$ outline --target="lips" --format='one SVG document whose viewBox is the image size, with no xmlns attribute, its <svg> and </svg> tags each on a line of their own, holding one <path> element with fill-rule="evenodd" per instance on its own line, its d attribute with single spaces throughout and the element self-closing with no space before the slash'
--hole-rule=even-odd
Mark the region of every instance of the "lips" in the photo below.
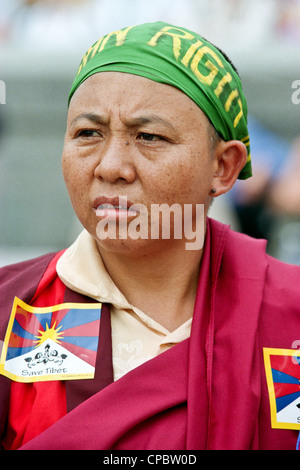
<svg viewBox="0 0 300 470">
<path fill-rule="evenodd" d="M 115 217 L 113 218 L 120 217 L 135 217 L 139 212 L 134 208 L 131 209 L 132 203 L 128 200 L 126 196 L 111 197 L 107 197 L 103 196 L 96 199 L 93 204 L 93 207 L 98 217 Z"/>
</svg>

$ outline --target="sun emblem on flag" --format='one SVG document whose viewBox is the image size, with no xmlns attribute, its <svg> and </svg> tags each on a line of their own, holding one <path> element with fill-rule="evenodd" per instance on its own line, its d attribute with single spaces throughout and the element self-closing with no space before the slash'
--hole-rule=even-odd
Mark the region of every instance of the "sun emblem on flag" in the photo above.
<svg viewBox="0 0 300 470">
<path fill-rule="evenodd" d="M 56 322 L 55 321 L 53 325 L 50 329 L 48 323 L 46 323 L 46 327 L 45 330 L 38 330 L 39 335 L 36 335 L 37 340 L 36 340 L 32 342 L 36 344 L 36 348 L 49 339 L 50 339 L 59 344 L 61 344 L 61 340 L 63 340 L 64 336 L 63 337 L 63 332 L 59 332 L 59 331 L 62 327 L 63 326 L 58 326 L 60 327 L 56 328 Z"/>
</svg>

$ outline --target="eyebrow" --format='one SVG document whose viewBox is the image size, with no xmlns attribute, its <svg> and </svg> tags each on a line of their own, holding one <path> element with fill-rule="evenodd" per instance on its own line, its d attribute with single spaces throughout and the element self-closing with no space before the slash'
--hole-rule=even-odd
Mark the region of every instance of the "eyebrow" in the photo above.
<svg viewBox="0 0 300 470">
<path fill-rule="evenodd" d="M 108 124 L 109 120 L 100 115 L 92 113 L 81 113 L 72 120 L 71 125 L 72 125 L 76 122 L 81 119 L 86 119 L 97 124 Z"/>
<path fill-rule="evenodd" d="M 175 130 L 172 124 L 169 122 L 156 115 L 146 115 L 126 120 L 126 125 L 129 127 L 137 127 L 143 124 L 159 123 L 168 127 Z M 81 113 L 76 117 L 72 120 L 71 125 L 77 121 L 81 119 L 86 119 L 97 124 L 107 125 L 109 123 L 109 119 L 101 115 L 96 114 L 92 113 Z"/>
<path fill-rule="evenodd" d="M 131 127 L 137 127 L 143 124 L 154 123 L 158 123 L 166 126 L 172 129 L 173 130 L 175 130 L 173 126 L 170 122 L 166 121 L 160 117 L 156 115 L 150 115 L 146 116 L 142 116 L 128 120 L 128 125 Z"/>
</svg>

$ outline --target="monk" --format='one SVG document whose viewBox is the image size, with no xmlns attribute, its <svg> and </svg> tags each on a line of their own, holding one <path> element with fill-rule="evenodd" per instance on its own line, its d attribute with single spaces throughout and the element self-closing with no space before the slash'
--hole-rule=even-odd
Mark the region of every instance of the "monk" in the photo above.
<svg viewBox="0 0 300 470">
<path fill-rule="evenodd" d="M 74 210 L 84 229 L 72 246 L 65 250 L 3 268 L 1 272 L 0 338 L 3 342 L 0 370 L 1 403 L 0 408 L 1 441 L 3 449 L 42 450 L 111 450 L 296 449 L 298 437 L 299 371 L 297 351 L 300 327 L 300 268 L 282 263 L 266 255 L 266 242 L 245 236 L 210 218 L 208 212 L 213 199 L 229 191 L 238 178 L 245 179 L 252 176 L 250 142 L 247 126 L 247 105 L 238 73 L 225 54 L 199 35 L 184 28 L 159 22 L 125 28 L 100 38 L 83 57 L 71 88 L 62 163 L 63 174 Z M 274 377 L 290 377 L 291 388 L 280 387 L 270 371 L 276 370 Z M 286 400 L 292 408 L 290 421 L 278 412 L 287 408 Z"/>
</svg>

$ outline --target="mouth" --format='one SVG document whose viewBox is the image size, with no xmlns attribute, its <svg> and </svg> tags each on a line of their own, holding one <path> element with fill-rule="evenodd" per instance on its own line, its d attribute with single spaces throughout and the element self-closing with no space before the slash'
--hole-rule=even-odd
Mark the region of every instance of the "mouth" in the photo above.
<svg viewBox="0 0 300 470">
<path fill-rule="evenodd" d="M 115 218 L 113 219 L 120 218 L 136 217 L 139 213 L 139 212 L 132 202 L 128 201 L 126 196 L 112 197 L 104 197 L 104 196 L 96 199 L 93 204 L 93 207 L 96 212 L 97 217 Z"/>
</svg>

